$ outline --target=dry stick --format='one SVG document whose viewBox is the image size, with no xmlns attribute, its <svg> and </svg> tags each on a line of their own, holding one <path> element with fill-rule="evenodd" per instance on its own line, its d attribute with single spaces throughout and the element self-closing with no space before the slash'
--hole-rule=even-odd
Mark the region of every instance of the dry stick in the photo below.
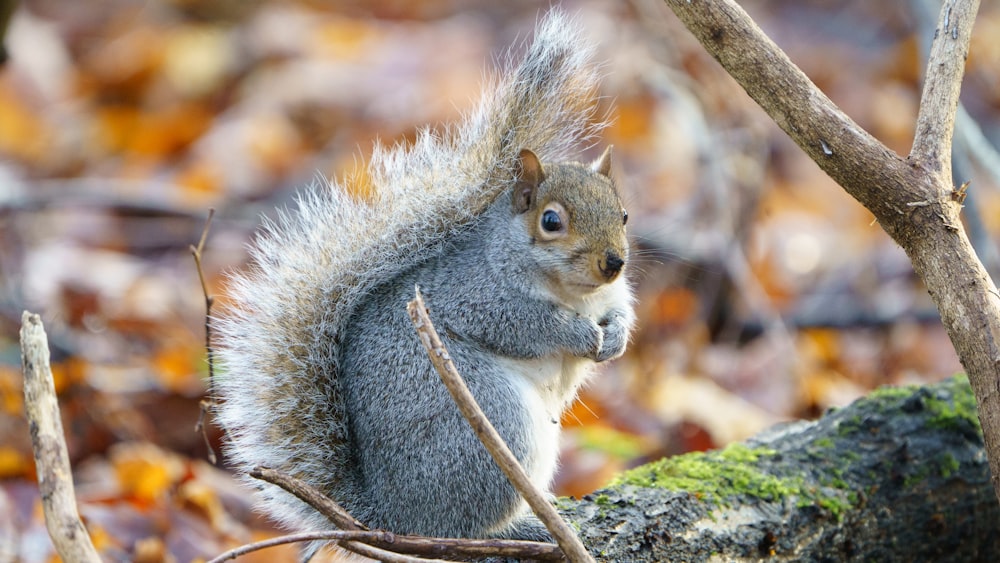
<svg viewBox="0 0 1000 563">
<path fill-rule="evenodd" d="M 481 540 L 458 538 L 440 538 L 397 535 L 382 531 L 374 531 L 366 536 L 361 536 L 360 540 L 376 547 L 404 554 L 432 557 L 505 557 L 545 561 L 563 560 L 562 551 L 556 546 L 544 543 L 516 540 Z M 365 527 L 334 501 L 315 488 L 299 479 L 270 468 L 258 467 L 249 473 L 252 477 L 266 481 L 282 488 L 308 504 L 325 516 L 337 527 L 347 531 L 368 531 Z"/>
<path fill-rule="evenodd" d="M 221 563 L 249 553 L 285 544 L 321 540 L 328 540 L 332 541 L 352 539 L 374 541 L 381 539 L 386 542 L 384 536 L 392 536 L 385 532 L 378 532 L 354 530 L 326 530 L 328 531 L 307 532 L 287 535 L 248 544 L 230 550 L 208 561 L 207 563 Z M 364 555 L 374 557 L 382 561 L 397 561 L 405 563 L 424 563 L 442 560 L 432 560 L 412 557 L 401 555 L 367 545 L 371 549 Z"/>
<path fill-rule="evenodd" d="M 46 334 L 39 315 L 24 311 L 22 317 L 22 326 L 20 334 L 26 415 L 30 426 L 35 463 L 47 530 L 60 557 L 65 561 L 99 563 L 100 559 L 79 516 L 75 498 L 72 476 L 49 360 L 49 351 Z"/>
<path fill-rule="evenodd" d="M 333 540 L 364 539 L 380 532 L 352 530 L 328 530 L 326 531 L 319 531 L 290 534 L 243 545 L 225 552 L 207 561 L 207 563 L 221 563 L 255 551 L 286 544 L 322 540 Z"/>
<path fill-rule="evenodd" d="M 371 559 L 385 563 L 449 563 L 443 560 L 433 559 L 428 559 L 401 554 L 375 547 L 367 544 L 354 541 L 347 541 L 340 544 L 343 548 Z"/>
<path fill-rule="evenodd" d="M 198 245 L 190 247 L 201 285 L 205 302 L 205 344 L 207 361 L 209 373 L 209 381 L 205 399 L 201 399 L 199 416 L 194 430 L 201 433 L 207 450 L 208 458 L 211 464 L 216 464 L 217 458 L 207 435 L 206 424 L 206 419 L 209 409 L 214 406 L 214 355 L 211 343 L 211 310 L 215 298 L 209 294 L 202 267 L 202 255 L 212 219 L 215 211 L 211 207 Z"/>
<path fill-rule="evenodd" d="M 432 363 L 464 416 L 480 440 L 513 485 L 525 499 L 534 512 L 550 531 L 569 560 L 573 563 L 594 561 L 580 540 L 559 515 L 555 509 L 532 484 L 528 476 L 506 444 L 482 411 L 453 363 L 439 336 L 434 328 L 419 290 L 415 288 L 415 299 L 407 304 L 407 310 Z"/>
<path fill-rule="evenodd" d="M 1000 293 L 976 255 L 959 219 L 961 206 L 951 181 L 949 165 L 955 112 L 978 0 L 947 0 L 941 9 L 930 54 L 911 155 L 902 159 L 849 118 L 806 77 L 734 1 L 692 2 L 685 0 L 666 0 L 667 4 L 704 47 L 790 137 L 833 179 L 875 215 L 880 225 L 904 249 L 935 302 L 943 324 L 969 377 L 976 399 L 996 495 L 1000 501 L 1000 355 Z"/>
<path fill-rule="evenodd" d="M 314 508 L 329 519 L 335 526 L 347 531 L 367 531 L 366 527 L 355 519 L 334 501 L 311 486 L 295 478 L 266 467 L 256 467 L 249 473 L 252 477 L 266 481 L 279 486 Z M 341 547 L 357 553 L 379 559 L 381 558 L 366 552 L 366 545 L 353 541 L 336 542 Z"/>
<path fill-rule="evenodd" d="M 280 487 L 314 508 L 329 519 L 334 525 L 342 530 L 355 531 L 368 531 L 367 527 L 355 519 L 341 506 L 318 490 L 299 479 L 270 468 L 259 466 L 249 472 L 251 477 L 265 481 Z"/>
</svg>

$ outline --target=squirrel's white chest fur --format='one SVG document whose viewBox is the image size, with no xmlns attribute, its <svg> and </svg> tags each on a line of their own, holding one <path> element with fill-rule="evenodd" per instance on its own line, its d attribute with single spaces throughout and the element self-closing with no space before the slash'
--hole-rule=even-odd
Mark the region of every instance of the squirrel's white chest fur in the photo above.
<svg viewBox="0 0 1000 563">
<path fill-rule="evenodd" d="M 566 354 L 532 359 L 518 359 L 506 358 L 501 360 L 512 375 L 515 387 L 520 392 L 524 406 L 530 417 L 529 424 L 534 438 L 529 473 L 533 483 L 541 490 L 548 491 L 557 466 L 562 413 L 575 398 L 579 388 L 588 378 L 596 364 L 588 359 Z M 621 278 L 590 299 L 574 304 L 573 309 L 581 315 L 597 320 L 613 308 L 626 308 L 631 299 L 631 293 L 625 281 Z"/>
<path fill-rule="evenodd" d="M 574 397 L 579 386 L 586 378 L 594 363 L 586 359 L 568 357 L 564 358 L 552 357 L 528 360 L 505 359 L 509 373 L 518 375 L 513 380 L 514 387 L 519 392 L 525 411 L 529 417 L 528 425 L 532 436 L 527 472 L 535 486 L 543 491 L 548 491 L 557 466 L 560 432 L 560 420 L 563 410 Z"/>
</svg>

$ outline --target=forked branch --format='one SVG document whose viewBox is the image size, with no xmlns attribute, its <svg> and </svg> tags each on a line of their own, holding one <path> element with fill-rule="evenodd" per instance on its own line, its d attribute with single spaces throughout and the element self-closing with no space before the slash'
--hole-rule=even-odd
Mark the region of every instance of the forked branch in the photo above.
<svg viewBox="0 0 1000 563">
<path fill-rule="evenodd" d="M 965 189 L 953 186 L 950 175 L 951 146 L 958 96 L 978 0 L 947 0 L 940 13 L 932 46 L 911 155 L 904 159 L 890 151 L 839 110 L 751 20 L 733 0 L 705 2 L 665 0 L 675 14 L 748 93 L 817 164 L 872 213 L 888 234 L 904 249 L 935 302 L 943 324 L 973 386 L 998 500 L 1000 487 L 1000 361 L 1000 293 L 976 255 L 959 219 Z"/>
</svg>

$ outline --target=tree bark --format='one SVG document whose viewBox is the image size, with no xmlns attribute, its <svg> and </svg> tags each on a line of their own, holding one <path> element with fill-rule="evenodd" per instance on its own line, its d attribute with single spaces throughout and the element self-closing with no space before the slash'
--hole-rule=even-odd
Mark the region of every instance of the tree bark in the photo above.
<svg viewBox="0 0 1000 563">
<path fill-rule="evenodd" d="M 963 376 L 928 387 L 884 388 L 815 422 L 799 422 L 771 428 L 753 439 L 718 452 L 688 454 L 658 461 L 625 473 L 608 488 L 576 501 L 561 500 L 561 511 L 580 529 L 583 541 L 599 561 L 725 561 L 766 558 L 777 561 L 987 561 L 1000 552 L 1000 507 L 994 498 L 972 391 Z"/>
<path fill-rule="evenodd" d="M 930 54 L 912 151 L 908 157 L 899 157 L 846 116 L 788 58 L 732 0 L 703 1 L 667 0 L 667 4 L 719 63 L 805 152 L 852 196 L 873 213 L 886 232 L 905 250 L 936 304 L 943 323 L 969 377 L 976 397 L 996 496 L 1000 501 L 1000 388 L 1000 294 L 971 246 L 959 218 L 965 191 L 954 188 L 950 177 L 951 143 L 958 95 L 974 19 L 980 3 L 976 0 L 947 0 L 942 8 Z"/>
</svg>

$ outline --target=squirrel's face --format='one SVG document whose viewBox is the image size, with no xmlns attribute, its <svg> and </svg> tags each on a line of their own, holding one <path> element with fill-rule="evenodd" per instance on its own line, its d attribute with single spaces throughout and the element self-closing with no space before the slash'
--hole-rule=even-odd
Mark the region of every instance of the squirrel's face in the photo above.
<svg viewBox="0 0 1000 563">
<path fill-rule="evenodd" d="M 548 164 L 543 168 L 533 153 L 523 150 L 520 157 L 520 172 L 513 199 L 515 213 L 522 214 L 531 242 L 530 250 L 541 274 L 553 291 L 564 298 L 572 300 L 587 296 L 621 277 L 628 257 L 628 247 L 625 228 L 628 218 L 615 185 L 610 176 L 610 148 L 591 166 L 576 164 Z"/>
</svg>

